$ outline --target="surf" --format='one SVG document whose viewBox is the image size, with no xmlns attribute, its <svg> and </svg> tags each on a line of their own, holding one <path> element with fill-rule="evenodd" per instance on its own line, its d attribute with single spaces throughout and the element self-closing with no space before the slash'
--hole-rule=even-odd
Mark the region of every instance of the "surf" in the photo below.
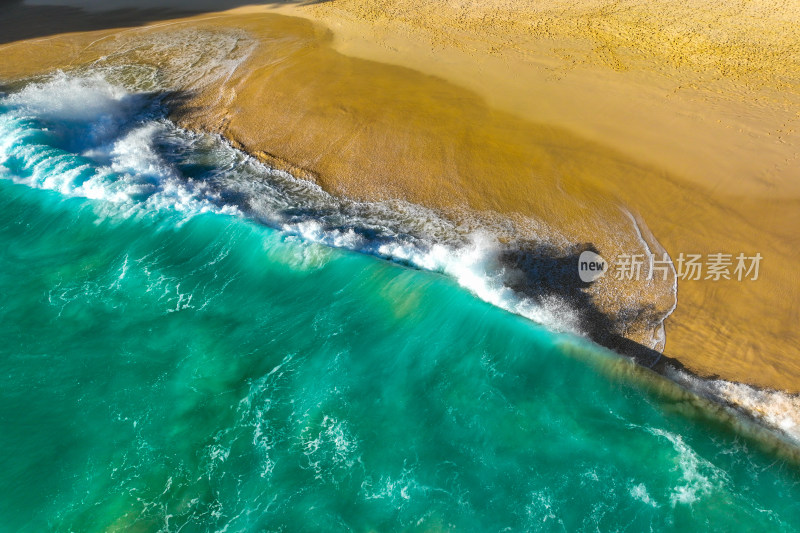
<svg viewBox="0 0 800 533">
<path fill-rule="evenodd" d="M 704 516 L 709 530 L 746 526 L 797 529 L 798 476 L 789 427 L 768 433 L 722 403 L 713 403 L 587 340 L 572 329 L 570 307 L 543 308 L 505 287 L 490 241 L 430 211 L 402 203 L 369 204 L 333 197 L 313 184 L 267 167 L 216 137 L 183 131 L 166 119 L 160 94 L 131 92 L 99 78 L 62 74 L 35 82 L 0 99 L 0 338 L 0 419 L 2 514 L 5 526 L 21 530 L 334 530 L 472 530 L 682 529 Z"/>
<path fill-rule="evenodd" d="M 132 90 L 110 82 L 102 72 L 86 75 L 61 73 L 30 83 L 0 100 L 0 177 L 29 187 L 53 190 L 65 196 L 101 200 L 107 209 L 133 216 L 144 216 L 154 211 L 177 211 L 186 220 L 205 213 L 242 218 L 280 231 L 287 238 L 355 251 L 418 269 L 445 275 L 485 302 L 542 325 L 552 331 L 587 337 L 579 308 L 555 294 L 533 300 L 508 286 L 505 265 L 498 260 L 502 252 L 490 229 L 466 228 L 430 209 L 399 201 L 366 203 L 330 195 L 315 184 L 270 167 L 236 149 L 219 137 L 182 130 L 166 118 L 166 101 L 162 93 Z M 800 442 L 800 411 L 796 398 L 776 391 L 759 391 L 742 384 L 703 380 L 671 368 L 666 375 L 701 396 L 751 418 L 796 442 Z M 645 248 L 650 250 L 633 215 L 629 215 Z"/>
</svg>

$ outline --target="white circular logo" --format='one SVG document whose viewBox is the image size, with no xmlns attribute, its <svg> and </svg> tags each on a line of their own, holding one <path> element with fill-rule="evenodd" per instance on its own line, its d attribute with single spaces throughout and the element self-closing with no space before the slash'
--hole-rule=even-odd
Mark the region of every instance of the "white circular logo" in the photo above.
<svg viewBox="0 0 800 533">
<path fill-rule="evenodd" d="M 603 276 L 607 270 L 607 263 L 601 256 L 596 253 L 587 250 L 581 253 L 578 260 L 578 271 L 581 281 L 588 283 L 596 280 Z"/>
</svg>

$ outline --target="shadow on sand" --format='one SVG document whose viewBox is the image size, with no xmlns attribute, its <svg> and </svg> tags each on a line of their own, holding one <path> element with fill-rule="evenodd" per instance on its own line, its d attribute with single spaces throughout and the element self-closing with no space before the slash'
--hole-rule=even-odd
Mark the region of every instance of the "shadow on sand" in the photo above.
<svg viewBox="0 0 800 533">
<path fill-rule="evenodd" d="M 22 40 L 47 37 L 64 33 L 102 30 L 140 26 L 160 21 L 231 9 L 248 5 L 262 4 L 266 5 L 322 3 L 329 0 L 259 2 L 250 0 L 167 0 L 161 1 L 109 0 L 35 0 L 26 2 L 22 0 L 0 0 L 0 45 Z"/>
<path fill-rule="evenodd" d="M 578 274 L 578 262 L 580 254 L 586 250 L 599 253 L 593 244 L 576 244 L 565 252 L 550 245 L 529 241 L 522 241 L 501 252 L 498 259 L 506 271 L 505 284 L 516 292 L 540 303 L 553 296 L 568 302 L 571 308 L 579 311 L 581 327 L 594 342 L 621 354 L 631 357 L 640 364 L 651 369 L 664 361 L 661 353 L 629 338 L 624 334 L 632 329 L 649 328 L 659 324 L 661 320 L 661 313 L 651 304 L 629 309 L 617 316 L 613 316 L 602 310 L 588 290 L 592 283 L 582 281 Z"/>
</svg>

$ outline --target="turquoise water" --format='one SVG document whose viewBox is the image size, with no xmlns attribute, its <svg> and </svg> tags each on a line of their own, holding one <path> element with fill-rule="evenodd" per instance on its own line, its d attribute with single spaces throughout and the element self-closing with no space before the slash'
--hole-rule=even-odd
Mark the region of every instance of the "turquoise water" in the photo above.
<svg viewBox="0 0 800 533">
<path fill-rule="evenodd" d="M 404 214 L 395 225 L 377 226 L 380 208 L 357 214 L 352 206 L 327 205 L 319 190 L 288 191 L 283 182 L 258 183 L 239 167 L 248 165 L 214 140 L 183 134 L 158 117 L 157 105 L 100 83 L 60 79 L 0 103 L 0 376 L 0 529 L 6 531 L 640 531 L 644 530 L 793 531 L 800 529 L 800 468 L 765 442 L 668 382 L 574 336 L 556 333 L 479 299 L 449 274 L 414 269 L 380 258 L 386 256 L 413 264 L 423 244 Z M 54 97 L 64 91 L 85 95 L 77 103 Z M 333 248 L 315 240 L 368 252 Z"/>
</svg>

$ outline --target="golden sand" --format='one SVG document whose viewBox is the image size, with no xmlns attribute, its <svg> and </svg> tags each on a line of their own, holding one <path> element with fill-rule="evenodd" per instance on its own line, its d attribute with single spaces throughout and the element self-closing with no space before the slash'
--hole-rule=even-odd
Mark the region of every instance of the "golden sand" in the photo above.
<svg viewBox="0 0 800 533">
<path fill-rule="evenodd" d="M 433 9 L 423 2 L 385 2 L 380 5 L 338 0 L 318 5 L 280 8 L 313 20 L 283 17 L 252 8 L 144 27 L 57 36 L 0 47 L 0 79 L 7 80 L 57 68 L 132 63 L 156 66 L 168 82 L 188 93 L 177 117 L 184 126 L 222 133 L 247 150 L 314 180 L 333 192 L 363 199 L 399 198 L 440 209 L 457 218 L 491 224 L 495 212 L 516 223 L 498 232 L 511 239 L 535 238 L 595 245 L 605 257 L 641 248 L 631 214 L 654 249 L 659 242 L 674 259 L 680 253 L 760 253 L 764 256 L 759 281 L 679 281 L 678 307 L 667 321 L 666 353 L 699 374 L 800 392 L 800 335 L 797 331 L 799 284 L 793 268 L 799 254 L 793 245 L 800 225 L 800 147 L 793 127 L 800 118 L 798 93 L 797 14 L 787 3 L 749 2 L 738 6 L 698 2 L 683 5 L 595 2 L 532 9 L 519 2 L 455 3 Z M 666 312 L 671 304 L 668 283 L 630 284 L 606 277 L 591 290 L 605 311 L 620 314 L 654 301 L 653 315 Z M 188 52 L 159 45 L 183 30 L 185 43 L 202 43 L 220 33 L 236 36 L 234 47 L 205 47 L 191 72 L 177 59 Z M 221 50 L 238 58 L 231 70 L 215 71 L 204 55 Z M 640 323 L 628 336 L 643 343 L 654 333 Z"/>
</svg>

